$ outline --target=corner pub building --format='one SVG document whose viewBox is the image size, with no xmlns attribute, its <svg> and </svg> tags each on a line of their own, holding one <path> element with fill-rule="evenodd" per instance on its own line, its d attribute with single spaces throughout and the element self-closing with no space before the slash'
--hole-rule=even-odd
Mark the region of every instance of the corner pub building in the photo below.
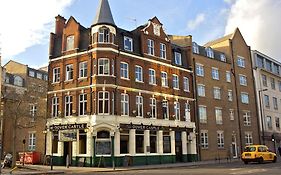
<svg viewBox="0 0 281 175">
<path fill-rule="evenodd" d="M 95 20 L 90 28 L 85 28 L 72 17 L 67 20 L 60 16 L 56 17 L 55 33 L 51 33 L 50 40 L 48 110 L 49 118 L 46 125 L 46 155 L 52 155 L 54 165 L 65 165 L 67 161 L 73 166 L 101 166 L 119 166 L 155 164 L 194 161 L 197 160 L 194 108 L 194 99 L 192 83 L 193 72 L 187 68 L 191 67 L 187 60 L 191 58 L 191 36 L 189 47 L 181 47 L 173 43 L 165 33 L 161 24 L 156 17 L 149 20 L 147 24 L 141 26 L 132 31 L 127 31 L 116 26 L 107 0 L 101 0 L 97 12 Z"/>
</svg>

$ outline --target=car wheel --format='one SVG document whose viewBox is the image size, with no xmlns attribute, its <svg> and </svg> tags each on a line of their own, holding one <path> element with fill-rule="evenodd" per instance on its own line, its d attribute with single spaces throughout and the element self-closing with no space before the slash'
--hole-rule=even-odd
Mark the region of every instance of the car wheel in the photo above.
<svg viewBox="0 0 281 175">
<path fill-rule="evenodd" d="M 259 164 L 263 163 L 264 159 L 263 161 L 263 157 L 260 157 L 258 161 L 258 163 L 261 163 Z"/>
<path fill-rule="evenodd" d="M 274 155 L 273 163 L 276 163 L 277 159 L 276 155 L 275 157 Z"/>
<path fill-rule="evenodd" d="M 244 164 L 248 164 L 248 161 L 244 161 Z"/>
</svg>

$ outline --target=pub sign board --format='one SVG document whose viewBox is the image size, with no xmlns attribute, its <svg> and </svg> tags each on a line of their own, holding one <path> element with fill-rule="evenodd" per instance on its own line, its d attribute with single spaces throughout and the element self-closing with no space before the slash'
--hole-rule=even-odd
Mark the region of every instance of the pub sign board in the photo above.
<svg viewBox="0 0 281 175">
<path fill-rule="evenodd" d="M 60 131 L 59 134 L 59 141 L 64 142 L 77 141 L 77 130 L 62 130 L 64 131 Z"/>
<path fill-rule="evenodd" d="M 76 123 L 74 124 L 65 124 L 61 125 L 63 124 L 55 125 L 50 125 L 49 129 L 51 130 L 49 131 L 53 131 L 66 130 L 81 129 L 86 129 L 87 127 L 87 123 L 76 124 Z"/>
</svg>

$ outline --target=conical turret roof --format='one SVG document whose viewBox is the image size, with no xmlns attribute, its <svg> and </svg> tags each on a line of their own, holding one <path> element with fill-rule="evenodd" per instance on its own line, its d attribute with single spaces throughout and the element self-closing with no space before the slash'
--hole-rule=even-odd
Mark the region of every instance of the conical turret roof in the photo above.
<svg viewBox="0 0 281 175">
<path fill-rule="evenodd" d="M 97 12 L 96 16 L 93 23 L 93 27 L 94 25 L 103 24 L 108 24 L 114 26 L 116 26 L 112 15 L 108 0 L 100 0 L 100 1 Z"/>
</svg>

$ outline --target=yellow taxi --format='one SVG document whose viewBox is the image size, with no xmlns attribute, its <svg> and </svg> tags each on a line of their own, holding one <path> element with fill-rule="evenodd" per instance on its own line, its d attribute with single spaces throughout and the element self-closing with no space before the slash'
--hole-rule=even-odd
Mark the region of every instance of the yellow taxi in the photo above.
<svg viewBox="0 0 281 175">
<path fill-rule="evenodd" d="M 277 161 L 277 157 L 276 154 L 268 150 L 268 147 L 264 145 L 249 145 L 251 146 L 246 146 L 244 152 L 243 152 L 241 157 L 242 161 L 246 164 L 248 164 L 248 162 L 254 162 L 263 163 L 265 161 L 270 161 L 275 163 Z"/>
</svg>

